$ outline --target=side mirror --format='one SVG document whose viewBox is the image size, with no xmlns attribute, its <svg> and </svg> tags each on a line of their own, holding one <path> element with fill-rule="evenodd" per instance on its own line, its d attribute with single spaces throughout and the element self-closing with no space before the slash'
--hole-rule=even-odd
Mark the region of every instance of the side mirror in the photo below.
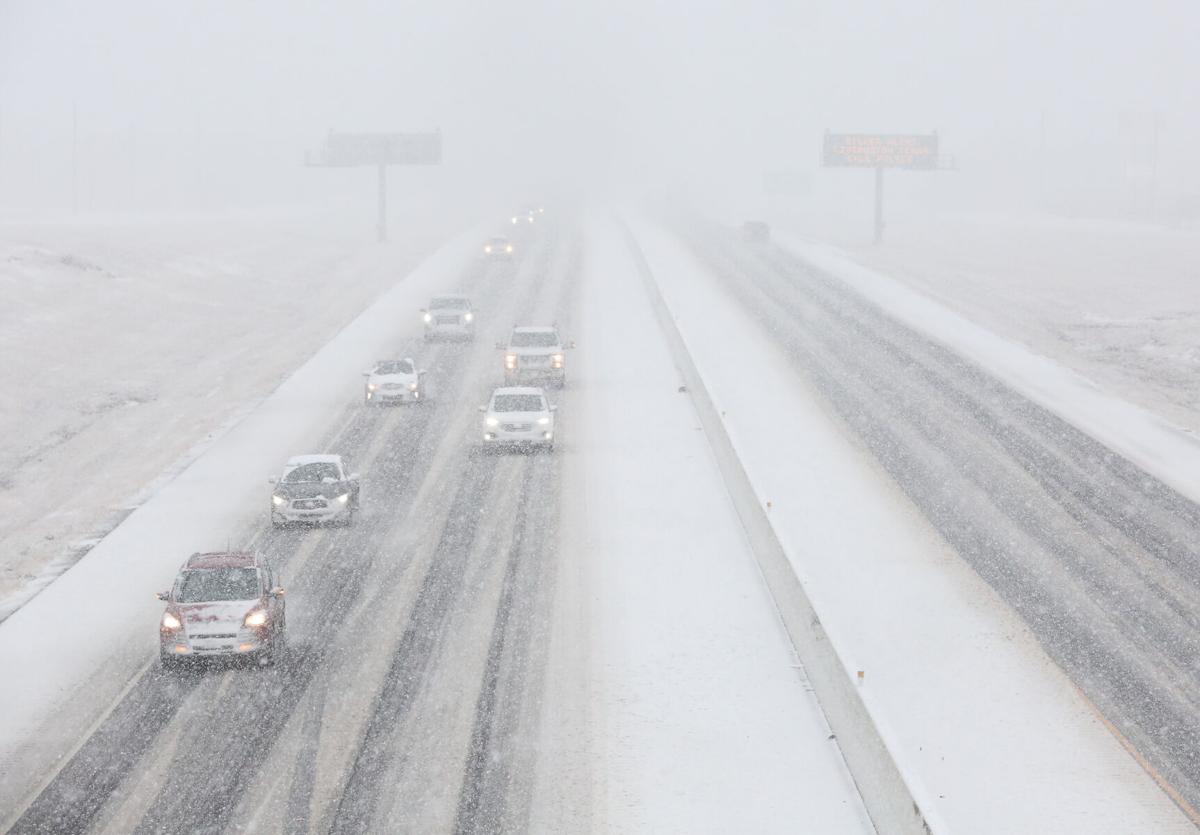
<svg viewBox="0 0 1200 835">
<path fill-rule="evenodd" d="M 279 480 L 278 477 L 272 476 L 267 479 L 267 483 L 273 485 L 277 484 Z"/>
<path fill-rule="evenodd" d="M 427 371 L 423 369 L 417 371 L 418 376 L 426 375 Z"/>
<path fill-rule="evenodd" d="M 274 597 L 284 597 L 284 589 L 281 587 L 275 587 L 268 592 L 269 596 Z"/>
<path fill-rule="evenodd" d="M 498 341 L 495 344 L 495 350 L 505 350 L 507 346 L 504 342 Z"/>
<path fill-rule="evenodd" d="M 481 413 L 486 413 L 487 409 L 487 405 L 482 405 L 478 407 L 478 411 Z"/>
<path fill-rule="evenodd" d="M 360 478 L 360 473 L 356 472 L 349 475 L 347 479 L 349 481 L 358 481 Z"/>
<path fill-rule="evenodd" d="M 558 409 L 556 404 L 551 404 L 549 407 L 549 411 L 554 412 Z"/>
<path fill-rule="evenodd" d="M 362 374 L 363 377 L 367 377 L 371 376 L 372 372 L 370 371 L 363 371 Z"/>
<path fill-rule="evenodd" d="M 161 601 L 169 601 L 170 597 L 170 591 L 161 591 L 156 593 L 156 598 Z"/>
<path fill-rule="evenodd" d="M 570 340 L 566 346 L 568 349 L 572 349 L 576 348 L 576 344 L 574 340 Z"/>
</svg>

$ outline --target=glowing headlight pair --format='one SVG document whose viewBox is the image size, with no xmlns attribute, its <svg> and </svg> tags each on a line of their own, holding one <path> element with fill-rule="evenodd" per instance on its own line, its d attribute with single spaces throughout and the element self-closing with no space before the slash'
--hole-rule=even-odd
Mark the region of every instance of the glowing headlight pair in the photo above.
<svg viewBox="0 0 1200 835">
<path fill-rule="evenodd" d="M 162 625 L 165 629 L 172 630 L 176 630 L 181 627 L 181 623 L 179 619 L 169 612 L 163 614 Z"/>
<path fill-rule="evenodd" d="M 259 609 L 251 612 L 247 615 L 244 621 L 245 625 L 250 627 L 263 626 L 267 620 L 267 611 Z"/>
</svg>

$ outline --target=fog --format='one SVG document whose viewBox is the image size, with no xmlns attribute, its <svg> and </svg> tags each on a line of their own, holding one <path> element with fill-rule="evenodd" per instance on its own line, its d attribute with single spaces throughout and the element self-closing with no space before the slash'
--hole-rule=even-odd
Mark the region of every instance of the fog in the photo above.
<svg viewBox="0 0 1200 835">
<path fill-rule="evenodd" d="M 819 170 L 822 131 L 939 132 L 942 151 L 953 158 L 954 172 L 892 176 L 891 199 L 944 208 L 1043 207 L 1070 213 L 1188 217 L 1200 212 L 1200 165 L 1191 149 L 1200 133 L 1200 6 L 1188 0 L 1161 0 L 1130 6 L 1076 2 L 644 2 L 559 2 L 520 0 L 503 4 L 388 2 L 59 2 L 55 0 L 8 0 L 0 4 L 0 208 L 93 211 L 226 208 L 370 200 L 373 172 L 305 170 L 303 153 L 317 148 L 327 131 L 443 131 L 444 165 L 394 171 L 392 190 L 462 205 L 529 199 L 567 191 L 603 196 L 668 188 L 712 205 L 730 204 L 747 213 L 762 209 L 764 175 L 792 171 L 804 185 L 793 198 L 817 208 L 857 205 L 870 198 L 869 173 Z"/>
</svg>

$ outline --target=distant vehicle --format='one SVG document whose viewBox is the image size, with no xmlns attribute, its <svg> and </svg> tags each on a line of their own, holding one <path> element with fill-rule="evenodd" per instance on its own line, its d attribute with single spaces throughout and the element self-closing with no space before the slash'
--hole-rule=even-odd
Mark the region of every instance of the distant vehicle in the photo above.
<svg viewBox="0 0 1200 835">
<path fill-rule="evenodd" d="M 484 255 L 493 260 L 511 260 L 514 252 L 514 246 L 508 238 L 503 236 L 492 236 L 483 248 Z"/>
<path fill-rule="evenodd" d="M 484 414 L 482 431 L 484 448 L 515 447 L 553 449 L 554 441 L 556 406 L 549 404 L 542 389 L 533 387 L 504 387 L 495 389 L 488 404 L 479 408 Z"/>
<path fill-rule="evenodd" d="M 574 343 L 564 346 L 556 327 L 521 326 L 513 329 L 506 344 L 497 345 L 505 351 L 504 360 L 505 381 L 510 384 L 517 381 L 546 380 L 561 388 L 566 382 L 565 349 L 574 347 Z"/>
<path fill-rule="evenodd" d="M 245 657 L 265 665 L 281 659 L 286 643 L 286 619 L 284 595 L 272 568 L 261 553 L 253 552 L 195 553 L 182 565 L 171 590 L 159 593 L 158 598 L 168 603 L 159 625 L 161 665 L 166 669 L 186 659 L 217 656 Z"/>
<path fill-rule="evenodd" d="M 432 298 L 427 309 L 422 311 L 425 328 L 425 340 L 430 341 L 436 338 L 445 337 L 463 338 L 469 340 L 474 338 L 475 328 L 475 315 L 468 297 L 457 295 L 441 295 Z"/>
<path fill-rule="evenodd" d="M 426 398 L 425 379 L 426 371 L 417 369 L 411 357 L 397 360 L 386 360 L 378 362 L 372 370 L 362 372 L 366 378 L 364 400 L 367 405 L 402 402 L 420 402 Z"/>
<path fill-rule="evenodd" d="M 271 511 L 272 526 L 277 528 L 289 523 L 302 523 L 317 524 L 336 521 L 350 526 L 360 504 L 359 474 L 350 474 L 341 455 L 303 455 L 288 459 L 281 477 L 268 479 L 274 486 Z"/>
<path fill-rule="evenodd" d="M 744 221 L 741 226 L 741 236 L 743 241 L 757 244 L 770 242 L 770 228 L 767 223 L 760 221 Z"/>
<path fill-rule="evenodd" d="M 510 218 L 513 225 L 525 225 L 534 223 L 537 212 L 537 210 L 528 208 L 522 208 Z"/>
</svg>

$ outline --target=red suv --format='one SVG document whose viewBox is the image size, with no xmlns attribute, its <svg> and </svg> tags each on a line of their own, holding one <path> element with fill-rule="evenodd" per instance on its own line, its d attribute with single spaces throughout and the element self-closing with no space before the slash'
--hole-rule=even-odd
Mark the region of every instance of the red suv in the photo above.
<svg viewBox="0 0 1200 835">
<path fill-rule="evenodd" d="M 271 664 L 282 656 L 285 644 L 285 603 L 272 568 L 261 553 L 239 552 L 195 553 L 183 565 L 171 591 L 157 594 L 168 604 L 160 622 L 160 660 L 165 668 L 185 659 L 214 656 L 251 657 L 260 664 Z"/>
</svg>

